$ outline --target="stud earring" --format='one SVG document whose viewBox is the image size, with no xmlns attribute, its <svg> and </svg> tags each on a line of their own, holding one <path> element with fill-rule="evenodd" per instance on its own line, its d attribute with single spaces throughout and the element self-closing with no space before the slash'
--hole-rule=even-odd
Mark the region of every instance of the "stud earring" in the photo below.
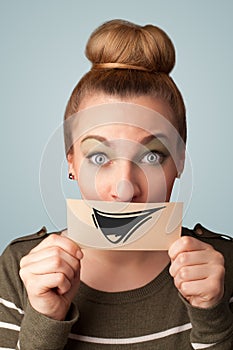
<svg viewBox="0 0 233 350">
<path fill-rule="evenodd" d="M 74 180 L 75 178 L 73 174 L 71 173 L 69 173 L 69 178 L 70 180 Z"/>
</svg>

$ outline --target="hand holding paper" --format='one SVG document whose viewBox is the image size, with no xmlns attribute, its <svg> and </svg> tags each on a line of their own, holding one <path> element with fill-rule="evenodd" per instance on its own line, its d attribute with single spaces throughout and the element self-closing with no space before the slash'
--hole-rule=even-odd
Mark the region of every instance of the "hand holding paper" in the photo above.
<svg viewBox="0 0 233 350">
<path fill-rule="evenodd" d="M 173 244 L 169 249 L 169 253 L 171 260 L 170 274 L 173 276 L 175 285 L 179 291 L 190 303 L 194 307 L 208 308 L 213 306 L 219 302 L 224 293 L 224 277 L 225 273 L 223 256 L 210 245 L 191 237 L 182 237 Z"/>
</svg>

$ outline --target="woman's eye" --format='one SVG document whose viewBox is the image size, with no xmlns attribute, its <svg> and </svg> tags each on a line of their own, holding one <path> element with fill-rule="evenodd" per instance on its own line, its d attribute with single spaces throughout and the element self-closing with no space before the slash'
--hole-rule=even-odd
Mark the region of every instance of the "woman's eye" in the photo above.
<svg viewBox="0 0 233 350">
<path fill-rule="evenodd" d="M 142 163 L 145 163 L 153 165 L 160 164 L 162 163 L 164 156 L 159 153 L 155 151 L 151 151 L 145 154 L 144 155 L 141 160 Z"/>
<path fill-rule="evenodd" d="M 98 153 L 96 154 L 90 155 L 88 158 L 90 162 L 94 164 L 95 165 L 96 165 L 100 166 L 105 164 L 109 162 L 109 160 L 107 156 L 103 153 Z"/>
</svg>

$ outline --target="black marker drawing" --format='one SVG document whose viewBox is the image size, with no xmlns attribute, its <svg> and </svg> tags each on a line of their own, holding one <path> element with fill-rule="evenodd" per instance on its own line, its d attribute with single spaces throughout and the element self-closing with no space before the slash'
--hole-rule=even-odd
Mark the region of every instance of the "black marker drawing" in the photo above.
<svg viewBox="0 0 233 350">
<path fill-rule="evenodd" d="M 100 211 L 94 208 L 93 209 L 94 214 L 92 216 L 95 226 L 101 230 L 107 240 L 114 244 L 117 244 L 121 242 L 124 243 L 128 240 L 135 231 L 146 222 L 152 218 L 153 213 L 165 208 L 167 207 L 163 206 L 162 207 L 126 213 L 111 213 Z"/>
</svg>

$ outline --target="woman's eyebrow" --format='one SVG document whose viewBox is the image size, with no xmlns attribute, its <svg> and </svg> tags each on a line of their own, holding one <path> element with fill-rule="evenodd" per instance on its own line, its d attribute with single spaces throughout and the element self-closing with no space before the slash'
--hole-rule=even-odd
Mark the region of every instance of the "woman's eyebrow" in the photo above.
<svg viewBox="0 0 233 350">
<path fill-rule="evenodd" d="M 152 141 L 152 140 L 156 140 L 160 141 L 161 138 L 168 139 L 167 136 L 161 133 L 159 134 L 153 135 L 149 135 L 145 137 L 138 141 L 140 144 L 145 145 Z M 92 139 L 93 139 L 105 144 L 106 146 L 110 147 L 111 145 L 110 143 L 105 137 L 97 135 L 87 135 L 81 142 L 81 144 L 87 140 Z"/>
<path fill-rule="evenodd" d="M 105 145 L 109 147 L 110 145 L 110 144 L 105 137 L 104 137 L 97 135 L 89 135 L 85 137 L 81 142 L 81 144 L 86 141 L 90 139 L 93 139 L 105 144 Z"/>
<path fill-rule="evenodd" d="M 157 140 L 160 141 L 161 139 L 162 138 L 167 140 L 169 138 L 164 134 L 160 133 L 160 134 L 153 135 L 149 135 L 138 141 L 140 143 L 143 145 L 145 145 L 149 143 L 153 140 Z"/>
</svg>

